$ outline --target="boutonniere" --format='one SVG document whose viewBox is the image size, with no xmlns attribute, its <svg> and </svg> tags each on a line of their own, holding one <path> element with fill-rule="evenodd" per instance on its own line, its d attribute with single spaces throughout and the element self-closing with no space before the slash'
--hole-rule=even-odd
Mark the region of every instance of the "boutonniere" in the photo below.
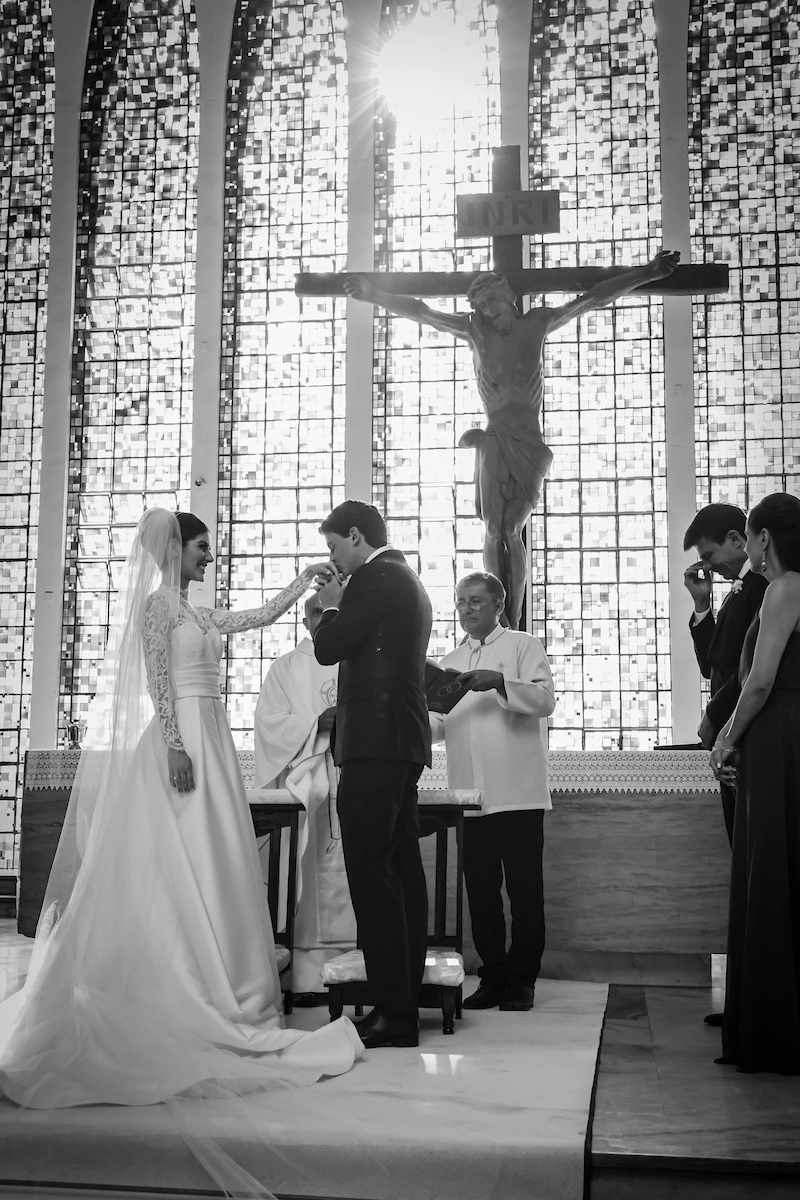
<svg viewBox="0 0 800 1200">
<path fill-rule="evenodd" d="M 731 586 L 731 594 L 733 595 L 737 594 L 741 591 L 743 584 L 743 579 L 738 578 L 734 580 Z"/>
</svg>

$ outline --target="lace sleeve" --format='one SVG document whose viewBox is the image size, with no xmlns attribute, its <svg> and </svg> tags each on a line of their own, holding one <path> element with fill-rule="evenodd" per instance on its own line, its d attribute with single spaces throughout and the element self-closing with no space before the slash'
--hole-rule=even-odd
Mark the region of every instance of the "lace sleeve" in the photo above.
<svg viewBox="0 0 800 1200">
<path fill-rule="evenodd" d="M 221 633 L 225 634 L 238 632 L 270 625 L 287 611 L 310 588 L 310 580 L 301 574 L 286 588 L 260 608 L 235 611 L 225 609 L 203 610 Z"/>
<path fill-rule="evenodd" d="M 169 748 L 180 750 L 184 749 L 178 726 L 170 687 L 168 659 L 168 642 L 170 630 L 169 608 L 166 597 L 156 592 L 150 595 L 146 603 L 143 627 L 143 643 L 148 689 L 158 716 L 163 737 Z"/>
</svg>

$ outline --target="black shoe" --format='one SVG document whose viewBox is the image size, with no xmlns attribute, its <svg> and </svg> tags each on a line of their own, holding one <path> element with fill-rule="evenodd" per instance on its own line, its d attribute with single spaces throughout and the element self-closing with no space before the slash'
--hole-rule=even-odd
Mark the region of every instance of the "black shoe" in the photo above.
<svg viewBox="0 0 800 1200">
<path fill-rule="evenodd" d="M 419 1043 L 419 1022 L 413 1019 L 403 1020 L 390 1020 L 373 1010 L 364 1020 L 356 1023 L 356 1029 L 366 1049 L 385 1047 L 416 1047 Z"/>
<path fill-rule="evenodd" d="M 723 1013 L 718 1013 L 714 1012 L 704 1017 L 704 1023 L 713 1027 L 721 1027 L 723 1024 Z"/>
<path fill-rule="evenodd" d="M 499 1006 L 501 1011 L 527 1011 L 534 1007 L 534 988 L 517 980 L 508 980 Z"/>
<path fill-rule="evenodd" d="M 309 992 L 293 993 L 292 998 L 293 1007 L 300 1008 L 306 1008 L 328 1006 L 329 998 L 327 993 Z"/>
<path fill-rule="evenodd" d="M 506 983 L 483 981 L 479 986 L 476 991 L 462 1002 L 462 1008 L 470 1010 L 483 1010 L 495 1007 L 500 1003 L 505 991 Z"/>
</svg>

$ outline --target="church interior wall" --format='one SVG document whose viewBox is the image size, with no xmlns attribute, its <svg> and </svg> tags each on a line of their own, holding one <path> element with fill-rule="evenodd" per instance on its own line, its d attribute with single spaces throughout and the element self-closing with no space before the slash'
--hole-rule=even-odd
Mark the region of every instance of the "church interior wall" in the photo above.
<svg viewBox="0 0 800 1200">
<path fill-rule="evenodd" d="M 314 535 L 320 511 L 347 493 L 384 503 L 437 600 L 438 638 L 446 649 L 455 637 L 446 573 L 480 558 L 467 455 L 459 461 L 456 489 L 444 486 L 453 445 L 467 415 L 480 419 L 468 362 L 434 337 L 372 316 L 365 305 L 306 301 L 302 320 L 292 313 L 294 271 L 415 265 L 414 269 L 469 269 L 488 254 L 488 244 L 456 248 L 444 206 L 425 224 L 424 135 L 414 149 L 419 194 L 401 190 L 403 155 L 374 143 L 366 65 L 381 24 L 397 19 L 396 6 L 374 0 L 319 5 L 315 16 L 291 0 L 162 0 L 159 24 L 142 0 L 45 0 L 1 5 L 19 23 L 4 73 L 14 119 L 7 127 L 6 152 L 15 158 L 7 222 L 1 406 L 6 505 L 6 677 L 0 870 L 15 869 L 22 762 L 26 747 L 53 748 L 78 733 L 126 540 L 146 501 L 192 506 L 217 527 L 218 595 L 242 605 L 285 582 L 299 557 L 319 552 Z M 608 77 L 609 107 L 583 105 L 535 90 L 547 53 L 550 74 L 564 71 L 578 8 L 567 0 L 535 1 L 532 82 L 523 102 L 518 66 L 502 33 L 510 4 L 457 0 L 480 16 L 490 64 L 476 137 L 474 189 L 487 182 L 488 147 L 515 129 L 529 106 L 531 186 L 548 185 L 559 159 L 585 180 L 588 150 L 628 155 L 628 166 L 612 172 L 613 187 L 635 189 L 604 200 L 603 170 L 591 173 L 592 195 L 568 191 L 564 238 L 531 240 L 531 262 L 568 263 L 570 253 L 644 257 L 664 239 L 694 261 L 729 261 L 733 286 L 726 296 L 620 305 L 553 347 L 547 362 L 551 437 L 561 422 L 578 431 L 577 451 L 563 438 L 544 509 L 534 520 L 536 582 L 531 593 L 541 632 L 567 699 L 555 734 L 556 748 L 644 748 L 654 740 L 692 740 L 702 694 L 686 628 L 678 542 L 693 510 L 713 499 L 748 505 L 772 490 L 796 491 L 799 426 L 798 257 L 794 221 L 798 42 L 788 3 L 747 8 L 729 1 L 610 5 L 614 36 L 584 13 L 573 76 L 599 97 L 609 61 L 618 66 L 628 44 L 637 69 Z M 297 631 L 288 620 L 262 639 L 250 639 L 226 666 L 232 724 L 245 748 L 253 701 L 268 659 L 292 645 Z M 86 260 L 91 247 L 142 246 L 126 267 L 147 269 L 148 318 L 128 320 L 137 301 L 134 291 L 109 293 L 104 326 L 99 281 L 120 264 Z M 114 115 L 99 104 L 91 126 L 81 88 L 115 75 L 103 58 L 116 29 L 126 22 L 127 91 Z M 655 463 L 649 512 L 626 489 L 626 466 L 648 451 Z M 609 395 L 613 437 L 589 439 L 588 395 Z M 184 238 L 184 283 L 159 294 L 172 243 Z M 325 62 L 326 103 L 299 95 L 315 63 Z M 642 570 L 655 612 L 619 613 L 618 598 L 638 596 Z M 234 84 L 261 89 L 239 112 L 233 147 Z M 238 146 L 258 144 L 261 161 L 239 171 Z M 137 51 L 150 73 L 144 96 L 132 65 Z M 107 188 L 102 207 L 87 200 L 86 187 Z M 547 100 L 548 146 L 535 136 Z M 580 149 L 576 122 L 598 124 Z M 145 121 L 161 129 L 133 149 Z M 264 478 L 264 445 L 280 488 Z M 87 387 L 85 349 L 97 342 Z M 633 378 L 653 389 L 643 405 Z M 114 422 L 93 417 L 114 405 Z"/>
</svg>

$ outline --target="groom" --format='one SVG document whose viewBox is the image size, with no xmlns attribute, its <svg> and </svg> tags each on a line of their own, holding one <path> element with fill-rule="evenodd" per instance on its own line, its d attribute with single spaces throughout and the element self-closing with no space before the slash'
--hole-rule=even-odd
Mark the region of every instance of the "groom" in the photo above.
<svg viewBox="0 0 800 1200">
<path fill-rule="evenodd" d="M 430 599 L 401 553 L 387 545 L 385 521 L 375 507 L 358 501 L 347 501 L 335 508 L 321 526 L 333 563 L 348 586 L 333 578 L 318 590 L 324 610 L 314 634 L 315 657 L 324 665 L 340 662 L 333 759 L 341 769 L 338 804 L 345 863 L 374 1009 L 357 1027 L 366 1048 L 418 1045 L 418 1000 L 427 943 L 427 894 L 418 841 L 417 782 L 424 765 L 430 765 L 430 732 L 423 680 L 425 658 L 432 618 Z"/>
</svg>

